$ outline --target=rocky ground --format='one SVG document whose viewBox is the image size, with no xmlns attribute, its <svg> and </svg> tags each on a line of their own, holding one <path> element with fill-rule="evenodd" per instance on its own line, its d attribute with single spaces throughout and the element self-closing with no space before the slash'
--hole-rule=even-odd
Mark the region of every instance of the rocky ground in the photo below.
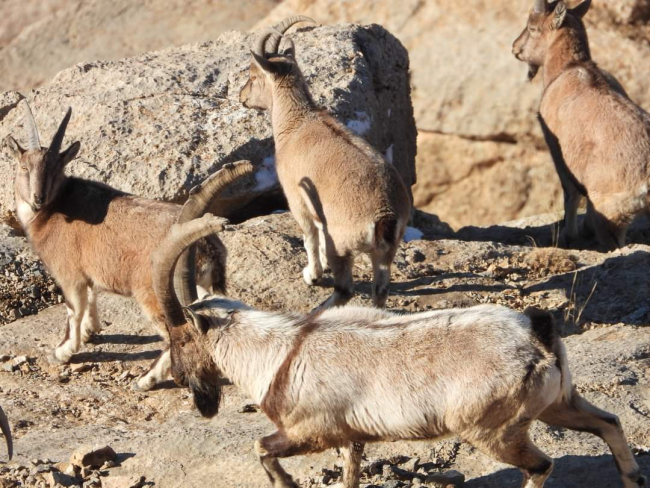
<svg viewBox="0 0 650 488">
<path fill-rule="evenodd" d="M 0 465 L 0 486 L 51 486 L 55 482 L 91 486 L 261 487 L 267 480 L 253 453 L 253 440 L 271 431 L 273 425 L 233 386 L 226 386 L 222 410 L 213 420 L 203 420 L 194 409 L 189 392 L 170 383 L 148 393 L 134 393 L 129 384 L 158 354 L 162 343 L 131 300 L 103 295 L 99 306 L 104 330 L 65 366 L 49 366 L 45 356 L 62 335 L 66 312 L 61 304 L 0 326 L 0 402 L 10 418 L 15 437 L 15 460 Z M 630 246 L 607 255 L 593 251 L 568 251 L 552 248 L 554 215 L 488 228 L 467 228 L 453 235 L 435 220 L 419 214 L 416 221 L 425 231 L 425 239 L 403 244 L 396 259 L 393 292 L 387 305 L 390 309 L 411 311 L 486 303 L 501 303 L 520 310 L 531 304 L 552 311 L 562 324 L 576 386 L 590 401 L 620 416 L 631 444 L 644 471 L 650 474 L 650 327 L 650 275 L 650 228 L 642 221 L 630 234 Z M 269 310 L 309 310 L 332 292 L 327 286 L 308 288 L 299 277 L 306 260 L 298 229 L 289 214 L 273 214 L 230 227 L 221 235 L 230 252 L 229 268 L 230 294 L 252 305 Z M 465 476 L 465 487 L 519 487 L 520 475 L 514 468 L 494 462 L 468 445 L 454 439 L 440 442 L 378 444 L 367 447 L 363 487 L 437 486 L 434 475 Z M 537 425 L 531 430 L 534 441 L 558 462 L 548 486 L 563 488 L 620 486 L 613 460 L 603 443 L 595 437 Z M 285 467 L 306 487 L 321 487 L 337 482 L 341 459 L 333 451 L 284 461 Z M 115 460 L 81 472 L 68 464 L 73 453 L 108 446 L 116 452 Z M 370 264 L 359 257 L 354 275 L 358 285 L 354 303 L 369 304 Z M 2 246 L 26 261 L 30 255 L 23 238 L 13 237 L 3 228 Z M 26 275 L 33 275 L 40 289 L 46 288 L 45 274 L 38 283 L 38 269 L 25 264 Z"/>
</svg>

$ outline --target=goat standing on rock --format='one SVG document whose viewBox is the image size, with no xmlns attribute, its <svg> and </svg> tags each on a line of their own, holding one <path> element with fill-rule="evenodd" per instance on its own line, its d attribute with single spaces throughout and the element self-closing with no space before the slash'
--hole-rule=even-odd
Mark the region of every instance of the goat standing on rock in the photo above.
<svg viewBox="0 0 650 488">
<path fill-rule="evenodd" d="M 564 226 L 559 242 L 566 247 L 578 239 L 577 210 L 583 195 L 588 199 L 586 226 L 586 234 L 595 233 L 601 246 L 608 251 L 624 246 L 626 229 L 636 215 L 646 212 L 650 217 L 650 115 L 630 100 L 621 86 L 612 76 L 602 70 L 592 61 L 585 27 L 582 18 L 588 11 L 592 0 L 584 1 L 573 9 L 568 9 L 562 0 L 547 4 L 546 0 L 536 0 L 526 28 L 513 44 L 513 54 L 520 60 L 528 63 L 530 80 L 542 67 L 544 88 L 540 109 L 539 119 L 564 191 Z"/>
<path fill-rule="evenodd" d="M 335 293 L 321 306 L 326 307 L 343 305 L 352 297 L 354 286 L 352 272 L 354 251 L 369 253 L 372 261 L 374 278 L 372 290 L 374 305 L 384 307 L 388 294 L 392 262 L 404 233 L 411 209 L 410 195 L 396 169 L 362 138 L 353 133 L 324 110 L 316 107 L 296 61 L 294 43 L 287 37 L 290 47 L 282 53 L 278 52 L 283 33 L 295 22 L 314 21 L 301 15 L 287 19 L 277 26 L 263 31 L 253 48 L 249 80 L 240 92 L 240 100 L 246 107 L 270 111 L 274 138 L 277 173 L 292 214 L 303 232 L 309 265 L 302 272 L 307 285 L 316 285 L 329 264 L 335 283 Z M 270 54 L 266 54 L 267 39 L 270 44 Z"/>
<path fill-rule="evenodd" d="M 41 147 L 37 127 L 28 104 L 23 101 L 29 146 L 25 150 L 9 135 L 5 141 L 16 160 L 15 195 L 18 218 L 32 246 L 63 291 L 68 314 L 65 338 L 54 350 L 50 362 L 65 364 L 100 327 L 96 303 L 97 291 L 101 290 L 135 298 L 146 315 L 156 326 L 168 344 L 167 331 L 152 285 L 151 270 L 151 252 L 155 249 L 182 212 L 180 205 L 150 200 L 130 195 L 96 182 L 66 176 L 63 169 L 78 153 L 81 143 L 75 142 L 61 153 L 61 147 L 71 114 L 69 108 L 48 149 Z M 199 250 L 197 262 L 200 284 L 206 291 L 224 293 L 226 284 L 225 271 L 226 249 L 217 237 L 211 237 L 198 245 Z M 253 171 L 250 163 L 228 166 L 213 175 L 201 188 L 201 195 L 194 195 L 194 199 L 201 199 L 202 205 L 192 205 L 193 214 L 185 217 L 189 219 L 199 216 L 219 193 L 234 180 Z M 169 376 L 170 366 L 169 350 L 165 348 L 164 352 L 134 384 L 134 389 L 147 390 Z"/>
<path fill-rule="evenodd" d="M 298 486 L 279 464 L 277 458 L 319 452 L 329 448 L 341 448 L 345 458 L 343 488 L 358 488 L 363 445 L 368 442 L 434 439 L 455 434 L 501 462 L 518 466 L 524 473 L 524 488 L 542 488 L 554 462 L 529 441 L 528 430 L 533 420 L 597 435 L 609 444 L 625 488 L 645 487 L 645 481 L 629 448 L 617 417 L 593 406 L 574 390 L 565 350 L 549 314 L 529 309 L 524 314 L 496 305 L 399 315 L 376 309 L 353 307 L 332 308 L 305 315 L 257 311 L 235 300 L 207 296 L 198 302 L 193 275 L 185 263 L 176 264 L 179 255 L 196 240 L 219 228 L 209 216 L 173 228 L 154 256 L 154 287 L 162 305 L 171 337 L 172 373 L 178 384 L 189 385 L 200 413 L 209 418 L 219 411 L 221 376 L 229 378 L 262 408 L 279 430 L 255 442 L 256 452 L 274 488 L 294 488 Z M 180 301 L 175 295 L 174 281 L 182 292 Z M 395 363 L 409 366 L 394 368 Z"/>
</svg>

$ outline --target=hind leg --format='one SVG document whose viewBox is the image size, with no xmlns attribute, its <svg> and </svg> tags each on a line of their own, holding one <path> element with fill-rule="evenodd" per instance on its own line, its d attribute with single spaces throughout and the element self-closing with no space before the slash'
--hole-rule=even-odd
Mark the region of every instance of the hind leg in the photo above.
<svg viewBox="0 0 650 488">
<path fill-rule="evenodd" d="M 307 285 L 312 286 L 316 285 L 322 276 L 323 272 L 319 255 L 319 231 L 316 225 L 308 213 L 298 214 L 297 212 L 294 216 L 300 227 L 303 232 L 304 246 L 307 254 L 308 264 L 303 270 L 303 278 Z"/>
<path fill-rule="evenodd" d="M 638 488 L 646 486 L 644 477 L 640 475 L 639 468 L 628 445 L 618 418 L 614 415 L 599 409 L 574 392 L 569 401 L 551 405 L 537 418 L 548 424 L 562 427 L 581 432 L 589 432 L 602 438 L 608 445 L 615 459 L 616 465 L 623 482 L 624 488 Z"/>
<path fill-rule="evenodd" d="M 97 294 L 93 287 L 89 286 L 87 290 L 87 306 L 81 322 L 81 339 L 83 343 L 87 343 L 93 334 L 100 331 L 100 325 L 97 308 Z"/>
<path fill-rule="evenodd" d="M 577 212 L 582 196 L 576 187 L 570 183 L 564 184 L 563 181 L 564 199 L 564 214 L 563 227 L 560 234 L 558 243 L 560 247 L 567 248 L 577 241 L 578 235 Z"/>
<path fill-rule="evenodd" d="M 334 293 L 324 302 L 317 309 L 341 306 L 345 305 L 352 297 L 354 292 L 354 285 L 352 273 L 354 258 L 349 254 L 345 256 L 337 256 L 330 252 L 328 257 L 328 261 L 331 267 L 335 283 L 334 288 Z"/>
<path fill-rule="evenodd" d="M 553 467 L 553 460 L 537 448 L 530 440 L 527 433 L 530 423 L 513 427 L 496 438 L 491 437 L 495 433 L 489 433 L 481 442 L 471 441 L 475 446 L 496 460 L 518 467 L 523 473 L 522 488 L 543 488 L 546 480 L 552 471 Z"/>
<path fill-rule="evenodd" d="M 168 333 L 157 299 L 151 290 L 141 293 L 136 293 L 135 297 L 145 314 L 156 327 L 165 342 L 161 355 L 155 360 L 151 364 L 147 372 L 142 375 L 134 381 L 132 388 L 137 391 L 148 391 L 157 384 L 171 378 L 171 359 L 169 347 L 170 342 Z"/>
<path fill-rule="evenodd" d="M 373 269 L 373 273 L 372 296 L 374 305 L 379 308 L 384 308 L 388 296 L 391 277 L 391 267 L 396 252 L 396 248 L 392 248 L 386 251 L 375 250 L 370 253 Z"/>
</svg>

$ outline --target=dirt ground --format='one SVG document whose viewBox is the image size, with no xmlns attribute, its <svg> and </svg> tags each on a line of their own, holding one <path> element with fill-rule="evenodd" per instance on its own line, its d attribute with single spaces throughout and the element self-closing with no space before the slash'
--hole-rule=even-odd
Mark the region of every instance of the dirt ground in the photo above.
<svg viewBox="0 0 650 488">
<path fill-rule="evenodd" d="M 130 384 L 158 354 L 163 344 L 132 301 L 104 294 L 98 302 L 103 330 L 68 365 L 51 367 L 45 358 L 64 333 L 65 307 L 57 304 L 0 326 L 0 403 L 9 417 L 15 438 L 15 458 L 7 464 L 4 449 L 0 448 L 0 486 L 49 486 L 45 480 L 56 469 L 64 470 L 71 454 L 85 446 L 98 448 L 109 444 L 117 453 L 116 466 L 89 472 L 85 480 L 57 476 L 63 486 L 132 486 L 134 478 L 139 486 L 180 487 L 263 487 L 268 483 L 253 451 L 253 440 L 272 431 L 273 426 L 233 385 L 225 386 L 221 412 L 211 420 L 202 419 L 194 408 L 189 391 L 170 382 L 149 393 L 132 392 Z M 562 326 L 577 389 L 593 403 L 619 415 L 643 471 L 650 475 L 650 327 L 650 274 L 650 231 L 644 221 L 630 234 L 631 245 L 607 255 L 593 251 L 567 251 L 549 247 L 553 233 L 550 217 L 488 228 L 466 228 L 442 239 L 440 229 L 431 227 L 423 239 L 404 244 L 397 255 L 389 309 L 412 311 L 497 302 L 520 310 L 531 304 L 552 311 Z M 253 306 L 271 310 L 308 310 L 326 298 L 332 290 L 326 286 L 307 288 L 299 273 L 306 260 L 299 231 L 287 213 L 256 218 L 221 233 L 229 252 L 229 293 Z M 512 467 L 495 462 L 465 443 L 453 439 L 437 442 L 376 444 L 367 446 L 363 486 L 434 486 L 408 480 L 416 469 L 424 480 L 427 474 L 457 470 L 466 477 L 465 487 L 505 488 L 519 486 L 522 476 Z M 621 486 L 612 457 L 601 439 L 536 424 L 530 433 L 538 446 L 557 461 L 548 487 L 563 488 Z M 306 487 L 326 486 L 337 481 L 341 459 L 332 451 L 282 461 L 285 468 Z M 34 258 L 23 240 L 4 227 L 0 247 L 6 255 L 20 256 L 30 277 Z M 369 304 L 370 263 L 359 257 L 355 271 L 358 293 L 353 302 Z M 7 267 L 0 284 L 9 290 L 14 268 Z M 15 298 L 19 302 L 24 290 L 17 290 Z M 395 364 L 395 368 L 408 368 L 409 364 Z M 45 274 L 39 288 L 49 282 Z"/>
</svg>

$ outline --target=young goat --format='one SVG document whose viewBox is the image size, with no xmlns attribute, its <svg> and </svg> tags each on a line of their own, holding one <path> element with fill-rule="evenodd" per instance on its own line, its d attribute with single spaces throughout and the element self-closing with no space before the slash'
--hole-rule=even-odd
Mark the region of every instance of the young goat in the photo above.
<svg viewBox="0 0 650 488">
<path fill-rule="evenodd" d="M 7 447 L 8 455 L 9 460 L 11 460 L 13 455 L 13 443 L 9 423 L 5 413 L 0 406 L 0 430 L 5 438 L 6 443 Z"/>
<path fill-rule="evenodd" d="M 306 83 L 295 59 L 295 48 L 289 38 L 290 48 L 282 54 L 277 53 L 283 33 L 297 21 L 314 21 L 300 15 L 286 20 L 274 28 L 268 28 L 260 35 L 252 52 L 249 80 L 240 92 L 240 101 L 245 107 L 270 111 L 274 138 L 277 173 L 292 214 L 303 232 L 309 265 L 302 272 L 307 285 L 316 285 L 329 264 L 335 283 L 335 291 L 322 307 L 344 305 L 353 295 L 353 253 L 357 251 L 369 253 L 372 261 L 374 278 L 372 290 L 375 306 L 384 307 L 388 294 L 392 262 L 405 230 L 411 209 L 410 196 L 396 169 L 384 160 L 381 154 L 322 109 L 315 106 Z M 264 50 L 268 39 L 270 46 L 270 55 Z"/>
<path fill-rule="evenodd" d="M 587 34 L 582 18 L 588 10 L 592 1 L 588 0 L 569 10 L 563 1 L 557 1 L 547 5 L 546 0 L 536 0 L 526 28 L 513 44 L 513 53 L 519 60 L 529 63 L 529 79 L 534 78 L 539 68 L 543 69 L 544 86 L 539 117 L 543 131 L 564 190 L 564 226 L 561 236 L 561 245 L 569 246 L 578 238 L 577 209 L 583 195 L 588 201 L 585 235 L 595 232 L 601 246 L 608 251 L 625 245 L 626 229 L 635 216 L 646 211 L 650 216 L 650 115 L 630 100 L 624 90 L 614 77 L 598 68 L 591 58 Z"/>
<path fill-rule="evenodd" d="M 150 256 L 181 213 L 180 205 L 149 200 L 130 195 L 96 182 L 65 176 L 64 166 L 75 157 L 81 145 L 76 141 L 64 151 L 60 151 L 71 112 L 69 108 L 48 149 L 41 147 L 36 125 L 26 100 L 24 101 L 25 121 L 28 132 L 28 146 L 25 150 L 9 135 L 6 141 L 18 164 L 15 180 L 15 195 L 18 218 L 32 246 L 63 290 L 68 313 L 68 319 L 65 337 L 52 353 L 51 362 L 67 362 L 100 327 L 96 304 L 97 291 L 101 290 L 133 297 L 168 343 L 167 332 L 152 286 Z M 198 269 L 201 286 L 208 292 L 225 292 L 225 275 L 226 249 L 218 238 L 212 237 L 199 244 Z M 202 186 L 201 193 L 191 196 L 190 203 L 200 199 L 201 205 L 191 205 L 195 212 L 188 219 L 201 215 L 212 200 L 230 183 L 241 176 L 253 172 L 249 162 L 220 170 Z M 147 390 L 169 376 L 170 360 L 167 348 L 152 365 L 151 369 L 133 384 L 136 389 Z"/>
<path fill-rule="evenodd" d="M 206 418 L 218 413 L 221 376 L 226 376 L 255 401 L 279 430 L 257 441 L 254 447 L 274 488 L 298 486 L 279 464 L 277 458 L 319 452 L 329 448 L 342 448 L 345 458 L 343 488 L 358 488 L 361 457 L 366 442 L 433 439 L 455 434 L 500 461 L 518 466 L 524 473 L 524 488 L 541 488 L 552 469 L 553 461 L 530 442 L 527 432 L 533 420 L 597 435 L 609 444 L 625 488 L 646 486 L 616 417 L 591 405 L 574 390 L 564 348 L 549 314 L 534 310 L 519 313 L 497 305 L 400 315 L 376 309 L 349 307 L 333 308 L 306 315 L 263 312 L 252 309 L 237 301 L 211 297 L 191 303 L 176 299 L 173 286 L 174 264 L 179 254 L 195 240 L 218 228 L 218 223 L 205 224 L 206 218 L 174 227 L 154 256 L 154 285 L 168 321 L 172 355 L 172 373 L 177 382 L 191 387 L 196 407 Z M 182 275 L 189 300 L 197 297 L 189 268 L 176 266 L 176 275 Z"/>
</svg>

